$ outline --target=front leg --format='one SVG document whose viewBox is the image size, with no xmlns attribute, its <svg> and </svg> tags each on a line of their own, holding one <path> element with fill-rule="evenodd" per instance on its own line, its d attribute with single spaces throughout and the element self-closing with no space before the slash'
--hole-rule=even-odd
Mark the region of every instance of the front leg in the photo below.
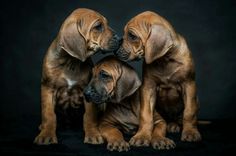
<svg viewBox="0 0 236 156">
<path fill-rule="evenodd" d="M 181 139 L 182 141 L 186 141 L 190 142 L 199 141 L 201 140 L 201 136 L 197 128 L 197 118 L 198 106 L 196 92 L 196 86 L 195 81 L 191 80 L 189 81 L 187 81 L 182 84 L 183 93 L 184 105 L 185 106 L 183 114 L 183 129 Z"/>
<path fill-rule="evenodd" d="M 51 88 L 47 86 L 42 84 L 41 89 L 41 96 L 42 122 L 40 126 L 40 130 L 41 130 L 40 134 L 35 138 L 34 143 L 38 144 L 39 145 L 44 145 L 53 144 L 57 143 L 56 130 L 56 115 L 54 111 L 55 103 L 54 97 L 53 96 L 54 90 Z"/>
<path fill-rule="evenodd" d="M 129 148 L 129 143 L 126 142 L 123 137 L 122 133 L 115 127 L 114 126 L 107 123 L 101 123 L 99 127 L 101 133 L 104 138 L 107 142 L 107 149 L 111 151 L 116 150 L 120 152 L 123 151 L 128 151 L 130 147 Z"/>
<path fill-rule="evenodd" d="M 132 137 L 130 141 L 129 140 L 130 145 L 137 146 L 147 146 L 150 144 L 153 127 L 153 114 L 156 101 L 156 84 L 153 80 L 149 79 L 144 79 L 144 81 L 140 91 L 141 91 L 141 97 L 140 110 L 139 129 L 137 133 Z"/>
<path fill-rule="evenodd" d="M 165 121 L 160 115 L 160 114 L 155 111 L 154 114 L 154 128 L 153 130 L 151 143 L 154 149 L 158 149 L 161 150 L 166 149 L 170 149 L 175 147 L 175 143 L 170 139 L 166 137 L 166 135 L 167 125 Z"/>
<path fill-rule="evenodd" d="M 85 107 L 85 111 L 83 120 L 84 130 L 85 134 L 84 143 L 97 144 L 101 144 L 103 143 L 103 139 L 100 133 L 98 128 L 97 111 L 95 105 L 93 103 L 89 103 L 85 101 L 84 103 Z"/>
</svg>

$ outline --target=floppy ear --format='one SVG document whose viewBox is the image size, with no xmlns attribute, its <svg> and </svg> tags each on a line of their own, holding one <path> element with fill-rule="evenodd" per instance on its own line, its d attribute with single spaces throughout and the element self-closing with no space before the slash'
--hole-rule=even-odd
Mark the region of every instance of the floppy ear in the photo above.
<svg viewBox="0 0 236 156">
<path fill-rule="evenodd" d="M 120 77 L 117 82 L 116 87 L 116 93 L 115 91 L 116 97 L 116 102 L 119 102 L 125 98 L 131 95 L 140 87 L 141 83 L 141 82 L 136 72 L 132 68 L 125 65 L 121 65 L 121 73 Z"/>
<path fill-rule="evenodd" d="M 145 62 L 148 64 L 152 63 L 155 60 L 161 57 L 173 46 L 173 42 L 172 37 L 169 30 L 164 27 L 165 26 L 157 25 L 152 25 L 151 28 L 148 39 L 147 39 L 145 47 Z"/>
<path fill-rule="evenodd" d="M 86 59 L 86 52 L 87 48 L 85 40 L 81 34 L 78 29 L 78 25 L 77 22 L 73 22 L 66 23 L 62 28 L 60 32 L 59 41 L 59 46 L 63 49 L 70 55 L 84 62 Z"/>
</svg>

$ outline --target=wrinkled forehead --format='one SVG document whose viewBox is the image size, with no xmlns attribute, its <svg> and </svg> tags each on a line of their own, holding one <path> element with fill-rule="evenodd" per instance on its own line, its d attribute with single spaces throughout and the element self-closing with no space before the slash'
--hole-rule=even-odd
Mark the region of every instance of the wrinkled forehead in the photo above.
<svg viewBox="0 0 236 156">
<path fill-rule="evenodd" d="M 96 65 L 95 66 L 93 71 L 96 75 L 100 73 L 101 70 L 106 71 L 106 72 L 114 77 L 118 77 L 120 72 L 119 71 L 119 64 L 118 66 L 117 62 L 110 60 L 111 61 L 107 61 L 105 62 L 99 63 Z"/>
<path fill-rule="evenodd" d="M 129 21 L 125 27 L 125 33 L 128 33 L 129 31 L 133 32 L 141 37 L 141 38 L 144 42 L 147 38 L 150 32 L 151 28 L 152 25 L 157 24 L 161 24 L 163 23 L 163 19 L 159 15 L 155 13 L 150 11 L 146 11 L 146 12 L 141 13 L 134 17 Z"/>
<path fill-rule="evenodd" d="M 124 30 L 126 34 L 130 32 L 134 33 L 135 34 L 136 34 L 142 38 L 145 38 L 149 32 L 149 27 L 150 23 L 146 18 L 142 18 L 142 16 L 136 16 L 130 20 L 125 27 L 125 30 Z"/>
<path fill-rule="evenodd" d="M 80 9 L 76 10 L 74 13 L 73 11 L 73 15 L 74 15 L 78 18 L 82 19 L 86 19 L 87 22 L 90 23 L 94 21 L 95 20 L 100 20 L 105 22 L 106 21 L 105 17 L 102 16 L 102 15 L 95 11 L 88 9 Z"/>
<path fill-rule="evenodd" d="M 158 24 L 162 23 L 162 18 L 158 15 L 155 13 L 150 11 L 146 11 L 146 12 L 141 13 L 134 17 L 127 23 L 126 27 L 129 29 L 135 28 L 139 30 L 146 31 L 148 31 L 145 29 L 147 29 L 153 24 Z"/>
</svg>

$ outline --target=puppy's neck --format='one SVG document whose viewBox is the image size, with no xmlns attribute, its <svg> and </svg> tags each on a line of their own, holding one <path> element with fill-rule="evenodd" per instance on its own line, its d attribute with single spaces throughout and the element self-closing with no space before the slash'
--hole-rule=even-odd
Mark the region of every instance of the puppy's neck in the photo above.
<svg viewBox="0 0 236 156">
<path fill-rule="evenodd" d="M 136 97 L 138 92 L 137 91 L 135 92 L 131 95 L 127 97 L 126 97 L 119 102 L 118 102 L 115 100 L 111 100 L 111 103 L 119 105 L 132 105 L 132 102 L 135 97 Z"/>
</svg>

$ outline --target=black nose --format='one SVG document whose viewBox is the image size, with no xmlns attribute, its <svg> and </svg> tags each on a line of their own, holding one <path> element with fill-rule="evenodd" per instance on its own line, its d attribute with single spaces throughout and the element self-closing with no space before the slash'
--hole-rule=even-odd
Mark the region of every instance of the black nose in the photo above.
<svg viewBox="0 0 236 156">
<path fill-rule="evenodd" d="M 86 101 L 88 101 L 89 102 L 91 98 L 92 94 L 92 87 L 91 86 L 87 86 L 84 90 L 83 94 L 84 94 Z"/>
</svg>

